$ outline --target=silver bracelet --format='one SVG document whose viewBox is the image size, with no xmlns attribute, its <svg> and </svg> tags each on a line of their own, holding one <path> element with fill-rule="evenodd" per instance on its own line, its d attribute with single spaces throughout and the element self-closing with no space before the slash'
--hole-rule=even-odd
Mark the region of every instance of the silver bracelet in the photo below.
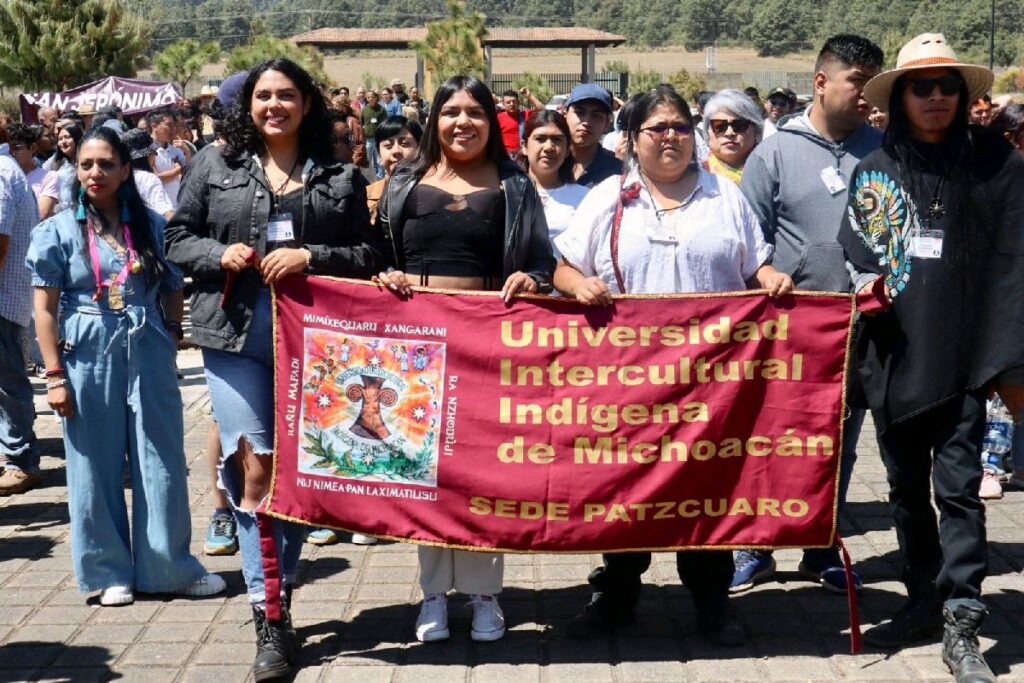
<svg viewBox="0 0 1024 683">
<path fill-rule="evenodd" d="M 54 389 L 68 384 L 68 379 L 66 378 L 56 380 L 47 382 L 46 387 L 47 390 Z"/>
</svg>

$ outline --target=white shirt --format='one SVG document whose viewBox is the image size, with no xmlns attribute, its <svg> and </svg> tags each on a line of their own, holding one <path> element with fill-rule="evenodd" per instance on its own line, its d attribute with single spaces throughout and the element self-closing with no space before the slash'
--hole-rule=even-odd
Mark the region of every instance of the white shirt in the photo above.
<svg viewBox="0 0 1024 683">
<path fill-rule="evenodd" d="M 182 151 L 172 146 L 168 145 L 167 147 L 159 147 L 156 154 L 155 165 L 155 172 L 160 173 L 172 169 L 176 162 L 184 168 L 187 164 L 186 157 Z M 171 180 L 162 180 L 164 188 L 173 208 L 177 207 L 177 200 L 181 182 L 181 176 L 180 174 Z"/>
<path fill-rule="evenodd" d="M 772 255 L 773 247 L 765 242 L 757 218 L 735 184 L 700 168 L 696 188 L 681 208 L 657 217 L 654 200 L 645 188 L 638 198 L 624 207 L 619 236 L 618 260 L 627 293 L 640 294 L 740 291 L 747 288 L 745 283 Z M 576 212 L 567 230 L 555 240 L 564 258 L 584 275 L 599 277 L 613 293 L 620 293 L 612 263 L 610 242 L 612 223 L 620 187 L 620 177 L 612 177 L 593 188 Z M 626 176 L 625 186 L 641 179 L 635 167 Z"/>
<path fill-rule="evenodd" d="M 136 186 L 145 206 L 162 216 L 175 210 L 169 198 L 164 185 L 155 174 L 139 169 L 133 169 L 133 175 Z"/>
<path fill-rule="evenodd" d="M 763 124 L 763 129 L 762 140 L 773 135 L 777 132 L 777 126 L 769 118 L 765 118 Z"/>
<path fill-rule="evenodd" d="M 554 242 L 555 238 L 566 230 L 579 204 L 591 189 L 574 183 L 567 183 L 553 190 L 548 190 L 538 185 L 536 189 L 543 205 L 546 221 L 556 260 L 561 256 Z"/>
</svg>

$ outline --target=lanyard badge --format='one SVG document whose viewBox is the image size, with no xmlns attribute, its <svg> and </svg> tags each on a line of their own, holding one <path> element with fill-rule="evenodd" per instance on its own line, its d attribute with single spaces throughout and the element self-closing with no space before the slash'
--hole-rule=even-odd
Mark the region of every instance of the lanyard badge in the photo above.
<svg viewBox="0 0 1024 683">
<path fill-rule="evenodd" d="M 130 229 L 127 223 L 122 224 L 127 250 L 127 258 L 125 264 L 118 273 L 111 273 L 110 277 L 105 280 L 101 280 L 100 269 L 100 259 L 96 239 L 96 232 L 90 217 L 88 221 L 87 230 L 91 261 L 97 287 L 92 299 L 97 302 L 102 295 L 104 286 L 108 289 L 108 306 L 114 310 L 120 310 L 125 307 L 124 292 L 124 285 L 130 273 L 136 273 L 141 272 L 142 266 L 135 251 Z"/>
</svg>

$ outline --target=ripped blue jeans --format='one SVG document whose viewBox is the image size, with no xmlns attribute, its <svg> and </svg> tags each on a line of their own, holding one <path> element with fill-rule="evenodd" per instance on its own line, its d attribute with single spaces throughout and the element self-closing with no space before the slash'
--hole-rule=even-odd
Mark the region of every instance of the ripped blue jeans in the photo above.
<svg viewBox="0 0 1024 683">
<path fill-rule="evenodd" d="M 255 308 L 245 343 L 239 352 L 203 349 L 205 373 L 213 407 L 214 416 L 219 426 L 222 456 L 218 472 L 218 484 L 228 497 L 238 524 L 238 537 L 242 558 L 242 570 L 250 602 L 256 604 L 265 601 L 264 575 L 259 534 L 254 511 L 240 509 L 244 484 L 241 470 L 233 459 L 243 438 L 251 445 L 252 452 L 263 458 L 271 458 L 274 444 L 274 359 L 270 292 L 264 288 Z M 305 526 L 274 519 L 273 524 L 283 591 L 286 585 L 294 584 L 302 547 L 307 530 Z"/>
</svg>

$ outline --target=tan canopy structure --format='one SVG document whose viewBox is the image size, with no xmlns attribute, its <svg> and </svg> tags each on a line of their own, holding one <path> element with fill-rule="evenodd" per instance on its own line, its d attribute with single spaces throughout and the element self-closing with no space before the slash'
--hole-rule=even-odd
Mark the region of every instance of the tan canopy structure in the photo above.
<svg viewBox="0 0 1024 683">
<path fill-rule="evenodd" d="M 596 48 L 622 45 L 627 39 L 623 36 L 585 27 L 519 28 L 490 27 L 482 42 L 485 60 L 485 75 L 489 83 L 492 71 L 492 49 L 497 48 L 577 48 L 581 50 L 581 82 L 594 82 Z M 327 54 L 348 50 L 383 49 L 408 50 L 413 41 L 423 40 L 426 36 L 426 28 L 322 28 L 294 36 L 289 39 L 299 45 L 311 46 Z M 424 87 L 424 63 L 417 57 L 417 86 Z"/>
</svg>

